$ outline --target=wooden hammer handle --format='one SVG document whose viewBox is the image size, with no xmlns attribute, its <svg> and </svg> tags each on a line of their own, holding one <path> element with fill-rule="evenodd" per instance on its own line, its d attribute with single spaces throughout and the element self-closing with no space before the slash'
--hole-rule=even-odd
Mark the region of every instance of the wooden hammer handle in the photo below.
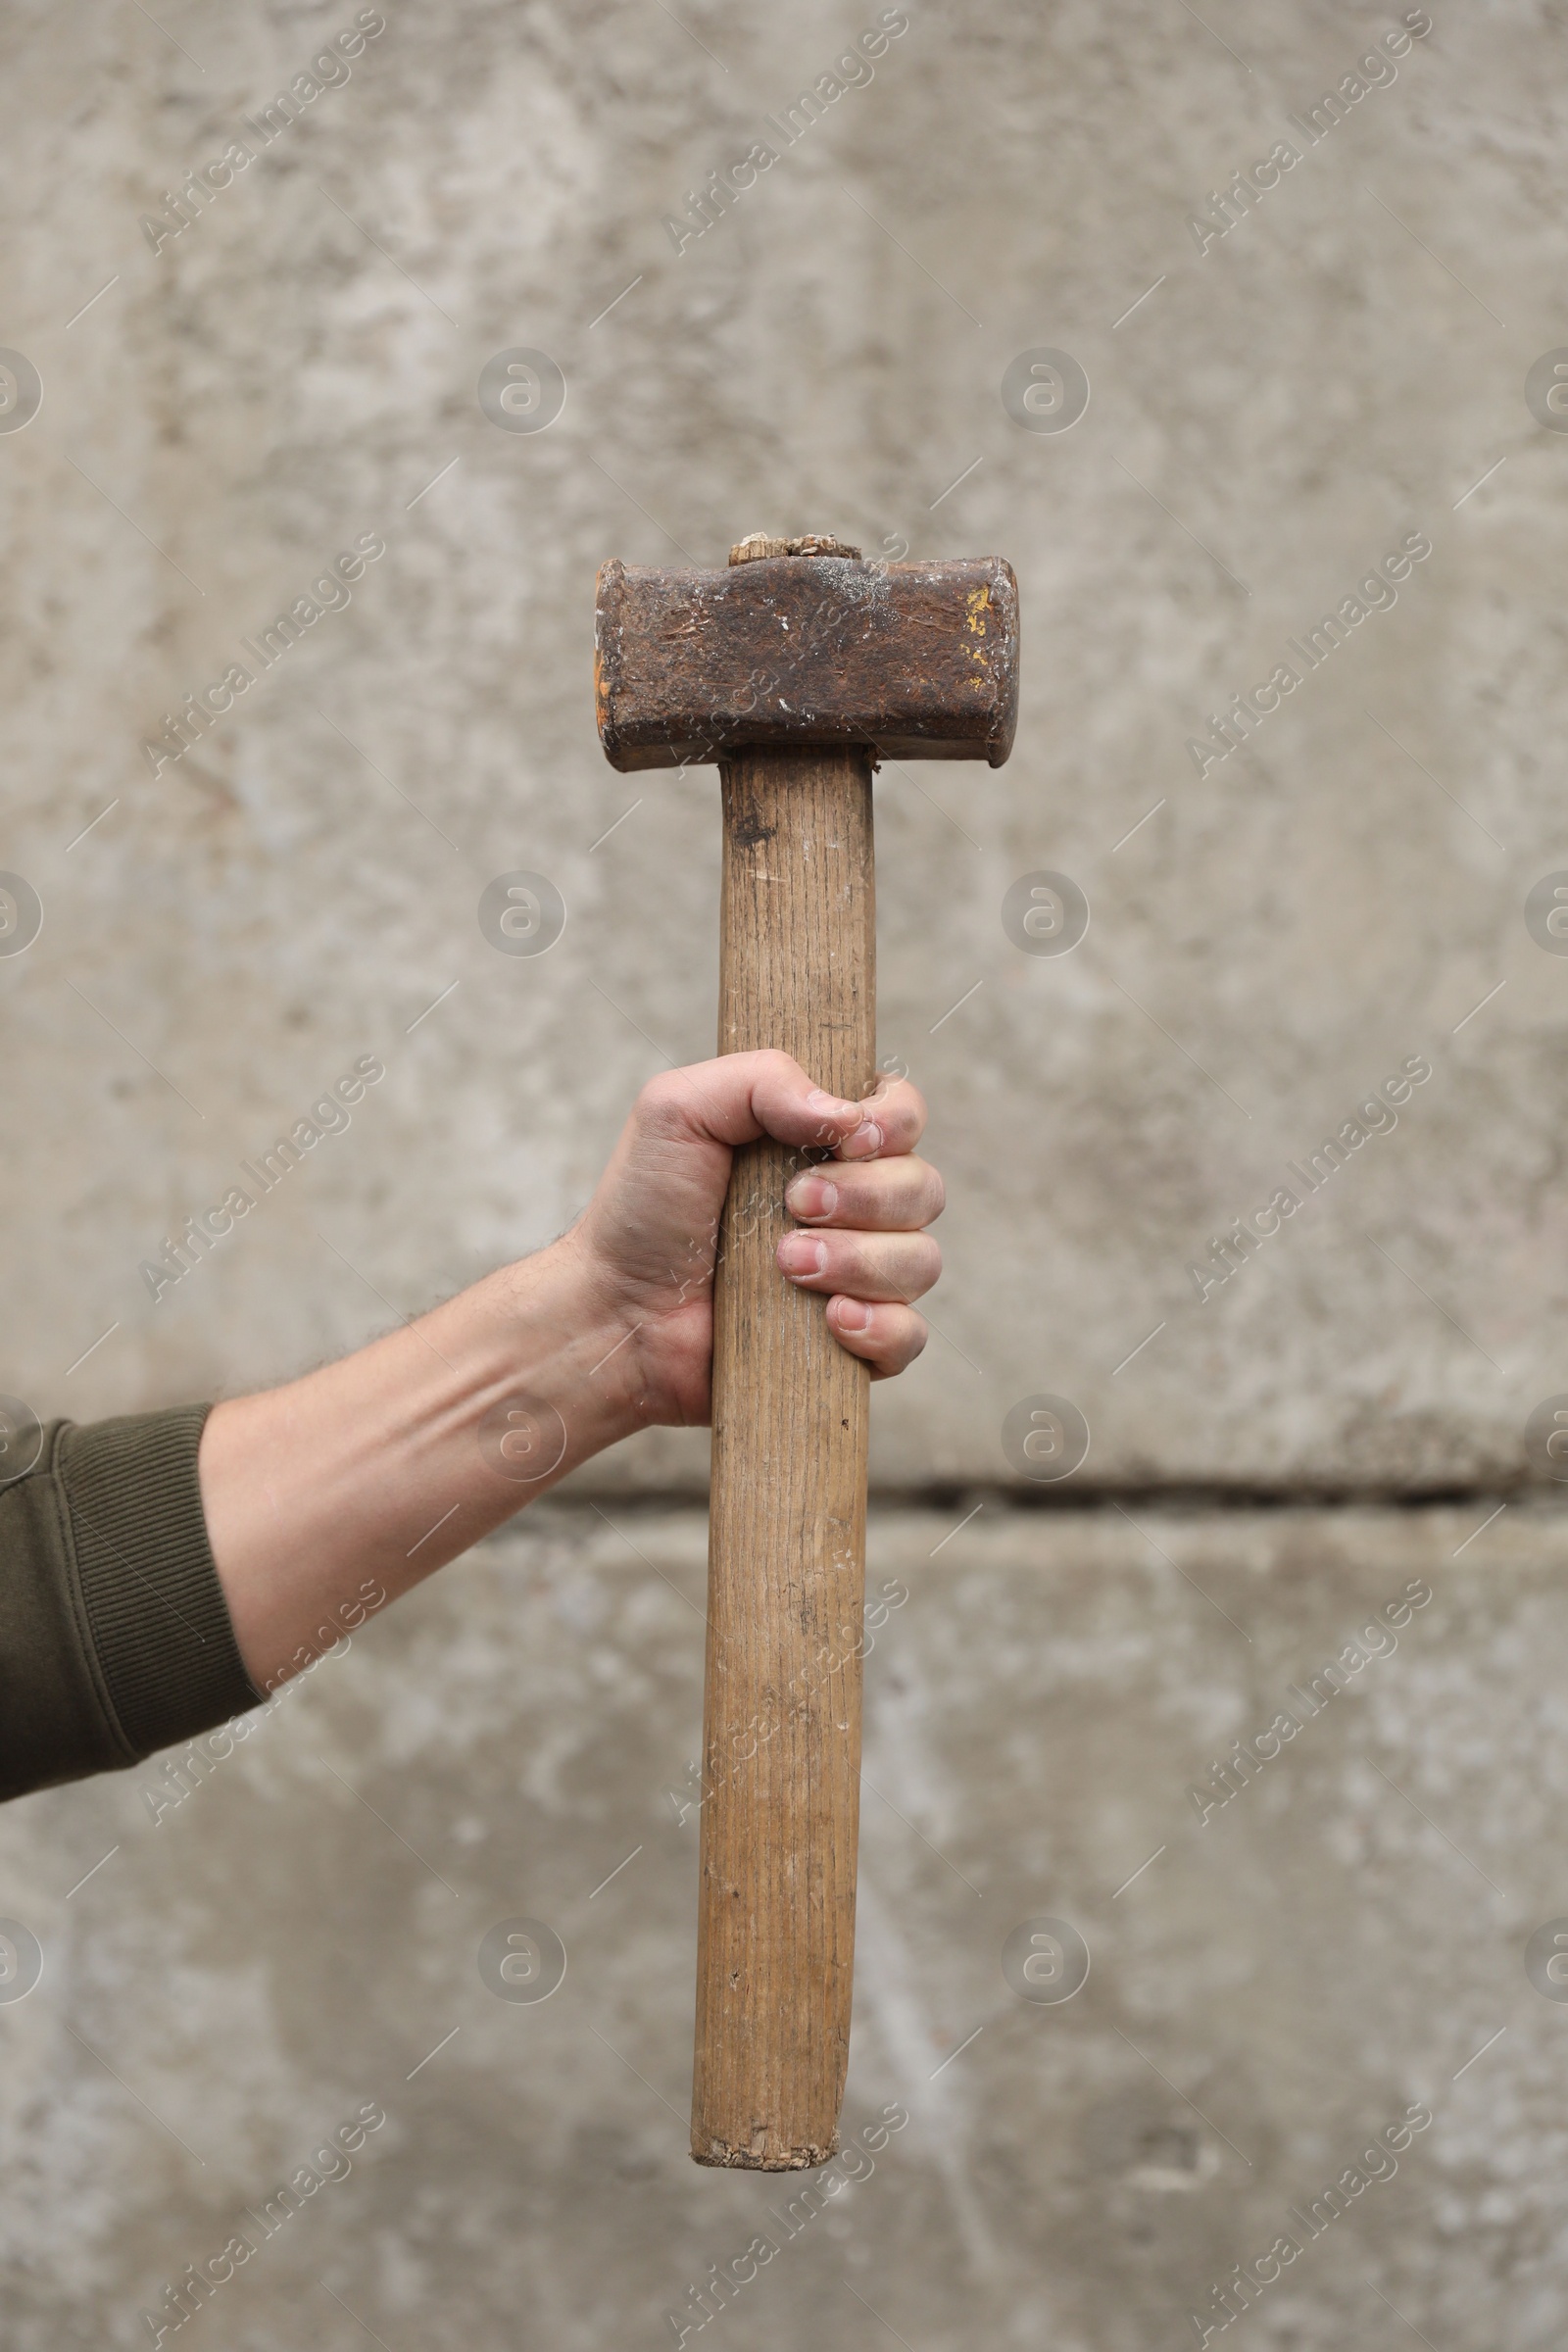
<svg viewBox="0 0 1568 2352">
<path fill-rule="evenodd" d="M 774 2170 L 821 2164 L 835 2152 L 850 2035 L 858 1834 L 868 1371 L 830 1336 L 822 1298 L 796 1291 L 775 1264 L 788 1177 L 814 1154 L 764 1141 L 737 1151 L 721 1230 L 714 1289 L 711 1485 L 692 2155 L 700 2164 Z M 741 751 L 724 764 L 719 1052 L 784 1049 L 826 1090 L 854 1101 L 874 1085 L 874 891 L 870 757 L 857 750 Z"/>
</svg>

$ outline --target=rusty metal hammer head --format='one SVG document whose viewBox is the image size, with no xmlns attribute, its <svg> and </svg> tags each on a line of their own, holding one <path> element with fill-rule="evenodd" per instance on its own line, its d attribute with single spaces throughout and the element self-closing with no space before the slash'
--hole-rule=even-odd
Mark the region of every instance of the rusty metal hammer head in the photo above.
<svg viewBox="0 0 1568 2352">
<path fill-rule="evenodd" d="M 733 549 L 727 569 L 602 566 L 596 589 L 596 697 L 601 737 L 608 760 L 620 771 L 713 761 L 743 748 L 860 747 L 892 759 L 986 759 L 994 767 L 1006 760 L 1013 739 L 1018 702 L 1018 591 L 1011 565 L 1000 559 L 871 563 L 832 538 L 771 539 L 758 533 Z"/>
</svg>

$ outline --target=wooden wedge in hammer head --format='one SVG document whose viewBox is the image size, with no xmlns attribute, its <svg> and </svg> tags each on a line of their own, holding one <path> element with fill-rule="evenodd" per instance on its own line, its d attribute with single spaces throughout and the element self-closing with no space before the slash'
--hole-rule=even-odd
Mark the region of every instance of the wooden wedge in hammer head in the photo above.
<svg viewBox="0 0 1568 2352">
<path fill-rule="evenodd" d="M 788 1179 L 810 1154 L 764 1139 L 736 1151 L 714 1262 L 711 1469 L 692 2157 L 701 2164 L 773 2170 L 821 2164 L 835 2154 L 849 2042 L 858 1806 L 868 1370 L 832 1337 L 822 1300 L 789 1284 L 776 1263 Z M 618 770 L 719 762 L 725 829 L 720 912 L 719 1052 L 786 1051 L 829 1093 L 857 1102 L 876 1085 L 872 773 L 879 759 L 1007 759 L 1018 704 L 1018 598 L 1011 566 L 999 559 L 880 564 L 825 535 L 790 540 L 755 535 L 735 548 L 725 569 L 603 566 L 598 581 L 596 690 L 605 755 Z"/>
</svg>

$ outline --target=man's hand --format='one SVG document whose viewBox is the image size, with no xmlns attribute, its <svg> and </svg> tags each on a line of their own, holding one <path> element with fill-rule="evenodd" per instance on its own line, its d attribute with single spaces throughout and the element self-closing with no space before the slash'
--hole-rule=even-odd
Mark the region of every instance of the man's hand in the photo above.
<svg viewBox="0 0 1568 2352">
<path fill-rule="evenodd" d="M 802 1288 L 825 1295 L 828 1326 L 847 1350 L 869 1361 L 874 1379 L 902 1372 L 925 1345 L 926 1324 L 911 1303 L 939 1279 L 941 1250 L 925 1229 L 945 1205 L 941 1177 L 913 1152 L 925 1124 L 925 1102 L 908 1081 L 884 1076 L 860 1103 L 826 1095 L 792 1057 L 778 1051 L 726 1055 L 669 1072 L 644 1086 L 589 1206 L 561 1247 L 574 1251 L 606 1316 L 628 1332 L 644 1387 L 642 1409 L 652 1423 L 705 1424 L 710 1416 L 712 1269 L 733 1150 L 764 1136 L 833 1155 L 794 1175 L 784 1200 L 797 1225 L 778 1246 L 779 1267 Z"/>
<path fill-rule="evenodd" d="M 652 1422 L 698 1425 L 710 1418 L 712 1262 L 734 1148 L 765 1136 L 832 1155 L 799 1170 L 785 1192 L 797 1227 L 779 1245 L 781 1269 L 803 1287 L 825 1295 L 831 1331 L 880 1378 L 901 1371 L 924 1346 L 925 1324 L 910 1302 L 938 1279 L 939 1250 L 923 1230 L 943 1208 L 941 1178 L 912 1152 L 925 1119 L 923 1101 L 907 1082 L 884 1079 L 860 1104 L 830 1098 L 785 1054 L 735 1054 L 669 1073 L 644 1087 L 590 1205 L 564 1239 L 487 1277 L 427 1314 L 282 1388 L 219 1403 L 204 1426 L 198 1468 L 210 1541 L 245 1665 L 259 1688 L 295 1674 L 342 1637 L 341 1605 L 368 1590 L 392 1599 L 599 1451 Z M 514 1458 L 499 1451 L 499 1436 L 524 1428 L 538 1446 Z"/>
</svg>

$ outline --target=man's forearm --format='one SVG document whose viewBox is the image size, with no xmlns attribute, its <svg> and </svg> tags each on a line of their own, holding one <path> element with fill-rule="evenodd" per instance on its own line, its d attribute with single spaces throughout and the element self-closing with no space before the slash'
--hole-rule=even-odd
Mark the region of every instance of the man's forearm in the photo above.
<svg viewBox="0 0 1568 2352">
<path fill-rule="evenodd" d="M 712 1267 L 733 1151 L 769 1134 L 802 1154 L 797 1215 L 812 1229 L 781 1243 L 780 1275 L 821 1295 L 829 1331 L 885 1377 L 917 1355 L 925 1329 L 910 1301 L 934 1282 L 940 1254 L 923 1230 L 943 1205 L 940 1178 L 913 1154 L 925 1106 L 908 1083 L 884 1077 L 861 1103 L 824 1095 L 786 1054 L 734 1054 L 662 1075 L 643 1089 L 584 1215 L 561 1242 L 486 1279 L 405 1329 L 285 1387 L 215 1406 L 202 1433 L 198 1466 L 207 1534 L 246 1672 L 262 1688 L 299 1670 L 336 1640 L 345 1609 L 363 1609 L 362 1586 L 392 1598 L 465 1549 L 593 1454 L 648 1423 L 696 1426 L 709 1419 Z"/>
<path fill-rule="evenodd" d="M 592 1455 L 644 1426 L 707 1426 L 711 1408 L 712 1279 L 734 1152 L 770 1136 L 800 1157 L 783 1204 L 796 1223 L 778 1244 L 779 1276 L 819 1297 L 827 1331 L 878 1378 L 895 1376 L 919 1354 L 926 1329 L 912 1302 L 935 1281 L 941 1256 L 925 1229 L 942 1210 L 941 1177 L 915 1153 L 925 1107 L 909 1082 L 885 1075 L 858 1103 L 825 1095 L 787 1054 L 760 1050 L 662 1073 L 642 1088 L 594 1195 L 569 1235 L 341 1362 L 263 1395 L 44 1432 L 38 1460 L 0 1483 L 0 1796 L 124 1764 L 217 1724 L 306 1666 L 376 1608 L 454 1557 Z"/>
<path fill-rule="evenodd" d="M 642 1424 L 638 1341 L 597 1289 L 583 1254 L 570 1238 L 492 1275 L 413 1324 L 282 1388 L 217 1405 L 207 1421 L 198 1457 L 201 1489 L 211 1545 L 247 1671 L 261 1688 L 295 1672 L 335 1640 L 334 1613 L 372 1579 L 390 1599 L 460 1553 L 582 1461 Z"/>
</svg>

